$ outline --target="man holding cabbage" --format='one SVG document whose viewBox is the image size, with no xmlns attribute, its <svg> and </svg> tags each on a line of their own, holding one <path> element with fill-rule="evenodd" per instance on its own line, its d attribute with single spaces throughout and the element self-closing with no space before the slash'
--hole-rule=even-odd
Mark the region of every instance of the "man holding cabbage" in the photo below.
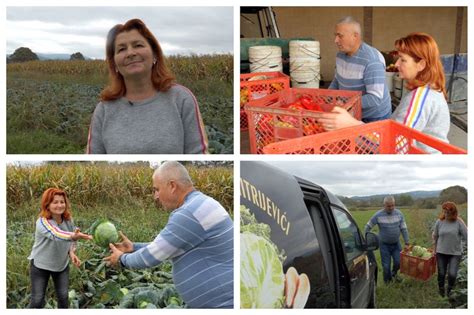
<svg viewBox="0 0 474 315">
<path fill-rule="evenodd" d="M 178 162 L 169 161 L 162 164 L 153 174 L 154 199 L 167 211 L 172 211 L 165 227 L 151 243 L 134 243 L 121 233 L 122 242 L 114 244 L 109 244 L 111 255 L 103 259 L 111 265 L 120 265 L 126 268 L 140 269 L 153 267 L 168 259 L 172 260 L 173 268 L 173 279 L 177 290 L 189 308 L 233 308 L 233 223 L 227 211 L 214 199 L 196 190 L 185 167 Z"/>
<path fill-rule="evenodd" d="M 409 245 L 409 239 L 407 227 L 403 214 L 399 209 L 395 209 L 395 200 L 393 196 L 386 196 L 384 199 L 384 208 L 375 213 L 365 226 L 365 233 L 369 232 L 373 226 L 378 225 L 379 229 L 380 250 L 383 272 L 384 282 L 387 283 L 391 282 L 400 268 L 400 253 L 402 249 L 400 243 L 400 234 L 402 234 L 405 243 L 405 247 Z M 392 260 L 393 258 L 393 266 L 391 269 Z"/>
</svg>

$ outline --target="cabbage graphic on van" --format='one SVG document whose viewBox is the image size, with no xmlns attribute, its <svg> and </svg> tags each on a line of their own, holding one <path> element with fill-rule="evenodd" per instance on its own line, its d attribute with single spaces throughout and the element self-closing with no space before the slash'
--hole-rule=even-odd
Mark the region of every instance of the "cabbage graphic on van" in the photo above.
<svg viewBox="0 0 474 315">
<path fill-rule="evenodd" d="M 269 225 L 257 222 L 254 215 L 245 207 L 241 205 L 241 211 L 240 258 L 241 256 L 240 273 L 240 286 L 241 308 L 304 308 L 309 294 L 309 278 L 304 274 L 298 275 L 296 269 L 292 267 L 284 275 L 283 268 L 283 262 L 286 258 L 284 252 L 279 250 L 277 246 L 270 240 L 271 229 Z"/>
</svg>

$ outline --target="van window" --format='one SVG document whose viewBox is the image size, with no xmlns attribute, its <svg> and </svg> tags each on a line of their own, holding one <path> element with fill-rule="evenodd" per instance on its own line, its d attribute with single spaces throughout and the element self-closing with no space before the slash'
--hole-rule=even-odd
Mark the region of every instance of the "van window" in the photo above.
<svg viewBox="0 0 474 315">
<path fill-rule="evenodd" d="M 335 216 L 342 242 L 343 242 L 347 262 L 351 261 L 356 257 L 362 254 L 362 244 L 360 235 L 357 227 L 355 223 L 351 219 L 346 212 L 338 208 L 332 207 L 333 212 Z"/>
</svg>

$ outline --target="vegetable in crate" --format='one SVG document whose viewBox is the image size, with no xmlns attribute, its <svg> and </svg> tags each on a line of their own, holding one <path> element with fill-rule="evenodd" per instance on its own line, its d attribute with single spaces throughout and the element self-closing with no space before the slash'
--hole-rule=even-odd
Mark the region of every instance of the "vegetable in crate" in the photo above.
<svg viewBox="0 0 474 315">
<path fill-rule="evenodd" d="M 297 100 L 295 102 L 291 103 L 288 105 L 286 107 L 292 110 L 304 110 L 319 111 L 323 111 L 320 105 L 319 104 L 315 102 L 311 96 L 306 94 L 302 94 L 304 95 L 299 96 Z"/>
<path fill-rule="evenodd" d="M 411 251 L 412 255 L 418 257 L 426 259 L 430 258 L 432 255 L 426 248 L 419 246 L 414 246 Z"/>
</svg>

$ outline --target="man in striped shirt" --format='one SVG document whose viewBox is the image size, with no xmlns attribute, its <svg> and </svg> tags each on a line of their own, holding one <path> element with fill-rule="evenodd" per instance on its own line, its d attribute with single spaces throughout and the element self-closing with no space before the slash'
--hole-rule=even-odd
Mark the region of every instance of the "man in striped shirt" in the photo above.
<svg viewBox="0 0 474 315">
<path fill-rule="evenodd" d="M 227 211 L 214 199 L 196 190 L 185 167 L 177 162 L 169 161 L 164 163 L 155 171 L 153 177 L 154 199 L 160 202 L 164 210 L 173 210 L 165 227 L 151 243 L 132 243 L 127 237 L 122 234 L 122 242 L 117 244 L 110 244 L 112 255 L 103 259 L 112 265 L 120 264 L 124 267 L 137 269 L 153 267 L 170 258 L 173 265 L 173 279 L 177 290 L 189 308 L 233 308 L 233 223 Z"/>
<path fill-rule="evenodd" d="M 351 17 L 345 17 L 336 24 L 335 43 L 339 51 L 336 58 L 336 74 L 328 89 L 350 90 L 362 92 L 362 121 L 366 123 L 390 118 L 391 112 L 391 100 L 389 91 L 385 83 L 385 61 L 381 53 L 376 49 L 362 42 L 361 27 L 359 23 Z"/>
<path fill-rule="evenodd" d="M 387 283 L 391 281 L 396 275 L 400 267 L 400 254 L 401 250 L 400 239 L 400 234 L 402 234 L 405 243 L 405 247 L 409 245 L 409 239 L 407 227 L 404 217 L 401 211 L 395 208 L 395 201 L 393 196 L 388 196 L 384 198 L 384 208 L 375 213 L 365 226 L 365 233 L 369 232 L 373 226 L 378 225 L 379 229 L 380 249 L 383 270 L 384 282 Z M 393 258 L 393 268 L 391 268 L 391 261 Z"/>
</svg>

